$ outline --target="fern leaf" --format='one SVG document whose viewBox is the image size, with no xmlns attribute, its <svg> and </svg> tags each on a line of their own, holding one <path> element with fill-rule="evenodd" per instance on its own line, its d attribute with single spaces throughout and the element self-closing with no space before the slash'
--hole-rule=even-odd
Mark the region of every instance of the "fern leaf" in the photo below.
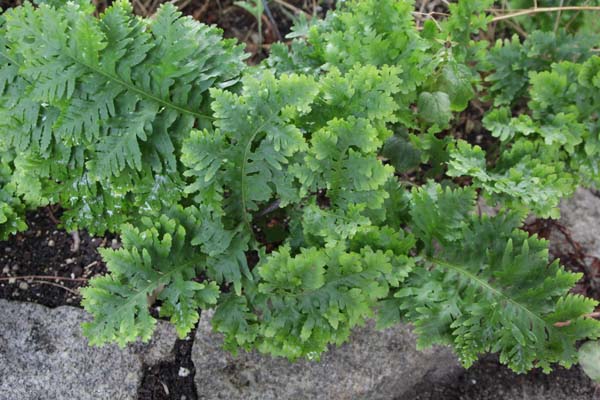
<svg viewBox="0 0 600 400">
<path fill-rule="evenodd" d="M 189 169 L 185 174 L 196 178 L 189 191 L 203 190 L 196 199 L 203 204 L 215 205 L 226 189 L 229 193 L 224 208 L 229 216 L 244 221 L 248 232 L 251 232 L 248 213 L 258 210 L 258 204 L 270 200 L 274 193 L 291 193 L 291 198 L 281 198 L 282 206 L 295 199 L 295 190 L 288 188 L 292 183 L 285 179 L 283 171 L 290 158 L 307 147 L 302 132 L 292 123 L 299 116 L 308 113 L 317 91 L 316 83 L 312 78 L 290 75 L 276 79 L 271 73 L 266 73 L 259 79 L 248 76 L 244 78 L 244 89 L 241 96 L 215 89 L 211 92 L 215 100 L 212 106 L 216 117 L 215 124 L 219 130 L 214 137 L 204 133 L 193 135 L 184 145 L 184 161 Z"/>
<path fill-rule="evenodd" d="M 164 216 L 154 223 L 148 219 L 141 221 L 145 229 L 141 230 L 130 225 L 122 227 L 123 248 L 116 250 L 105 250 L 101 252 L 111 275 L 94 278 L 88 287 L 83 290 L 83 306 L 94 316 L 94 320 L 83 325 L 84 334 L 90 338 L 90 343 L 98 345 L 115 341 L 123 346 L 139 337 L 143 340 L 149 340 L 156 322 L 149 312 L 148 298 L 153 296 L 162 301 L 161 315 L 168 316 L 181 337 L 185 336 L 199 319 L 198 308 L 206 308 L 215 303 L 219 293 L 218 286 L 213 282 L 195 282 L 195 277 L 205 268 L 206 256 L 193 250 L 189 244 L 190 230 L 185 228 L 186 222 Z M 179 212 L 178 216 L 185 216 L 186 212 Z"/>
<path fill-rule="evenodd" d="M 568 366 L 577 361 L 576 341 L 588 337 L 595 338 L 600 336 L 600 322 L 585 318 L 585 314 L 592 312 L 597 302 L 567 293 L 580 278 L 580 274 L 567 273 L 556 261 L 549 264 L 546 242 L 517 229 L 521 221 L 513 216 L 500 215 L 492 218 L 472 216 L 464 219 L 464 224 L 450 228 L 457 236 L 447 234 L 438 242 L 435 250 L 423 260 L 421 267 L 407 280 L 407 285 L 396 293 L 408 317 L 415 322 L 416 331 L 419 335 L 419 346 L 424 347 L 436 343 L 452 344 L 465 366 L 471 365 L 478 355 L 485 352 L 500 352 L 501 361 L 517 372 L 523 372 L 537 366 L 549 372 L 552 362 Z M 442 214 L 430 213 L 420 205 L 423 198 L 428 196 L 425 191 L 415 191 L 420 201 L 413 206 L 412 216 L 426 222 L 429 229 L 420 228 L 414 232 L 419 240 L 430 240 L 422 233 L 434 228 Z M 454 196 L 454 192 L 443 192 L 437 189 L 438 197 L 427 200 L 438 210 Z M 572 321 L 573 326 L 556 326 L 562 318 Z"/>
<path fill-rule="evenodd" d="M 315 358 L 324 351 L 329 343 L 340 344 L 347 339 L 353 327 L 364 323 L 365 318 L 371 316 L 379 299 L 387 296 L 391 282 L 398 284 L 408 273 L 411 267 L 407 257 L 393 255 L 392 250 L 375 250 L 365 247 L 358 253 L 345 251 L 343 244 L 324 249 L 309 248 L 292 257 L 289 247 L 283 247 L 269 256 L 266 261 L 257 267 L 261 280 L 256 289 L 249 294 L 252 306 L 261 316 L 259 323 L 250 311 L 245 300 L 238 300 L 237 305 L 244 323 L 227 321 L 225 312 L 230 308 L 217 309 L 214 322 L 216 329 L 226 334 L 226 343 L 230 346 L 245 344 L 250 333 L 260 351 L 293 359 L 306 356 Z M 241 326 L 244 334 L 240 336 Z"/>
</svg>

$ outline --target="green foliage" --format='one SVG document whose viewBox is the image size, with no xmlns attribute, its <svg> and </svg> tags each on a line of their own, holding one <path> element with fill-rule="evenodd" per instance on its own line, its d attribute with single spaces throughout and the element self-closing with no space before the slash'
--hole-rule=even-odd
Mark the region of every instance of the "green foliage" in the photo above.
<svg viewBox="0 0 600 400">
<path fill-rule="evenodd" d="M 183 338 L 198 321 L 200 310 L 214 308 L 213 324 L 231 351 L 256 349 L 279 357 L 317 359 L 331 344 L 340 345 L 368 318 L 376 318 L 379 327 L 412 321 L 422 348 L 437 343 L 451 345 L 467 367 L 483 352 L 499 352 L 501 361 L 520 373 L 538 366 L 547 372 L 555 362 L 567 366 L 577 361 L 576 341 L 600 337 L 600 323 L 589 317 L 597 302 L 568 293 L 580 277 L 549 260 L 546 242 L 520 229 L 525 215 L 557 218 L 559 200 L 570 195 L 577 185 L 599 183 L 600 137 L 598 125 L 600 62 L 581 32 L 532 32 L 523 43 L 516 38 L 495 43 L 486 56 L 487 42 L 481 39 L 489 21 L 490 0 L 451 2 L 447 20 L 417 27 L 412 15 L 414 2 L 393 0 L 348 0 L 323 20 L 296 30 L 290 47 L 274 44 L 269 58 L 257 67 L 246 67 L 241 47 L 220 38 L 220 31 L 179 16 L 173 6 L 163 5 L 152 19 L 133 17 L 129 3 L 117 2 L 96 19 L 85 2 L 27 4 L 0 15 L 0 237 L 24 227 L 19 217 L 27 207 L 59 203 L 66 209 L 62 224 L 98 232 L 110 229 L 121 235 L 123 248 L 101 251 L 110 273 L 93 279 L 83 293 L 83 306 L 95 317 L 83 327 L 92 344 L 149 340 L 156 323 L 148 308 L 155 304 Z M 475 211 L 478 194 L 501 210 L 496 217 L 481 216 Z M 472 135 L 469 116 L 484 108 L 483 128 Z"/>
<path fill-rule="evenodd" d="M 70 227 L 84 226 L 95 232 L 113 229 L 134 215 L 136 209 L 157 207 L 163 199 L 166 204 L 178 201 L 176 193 L 181 184 L 177 160 L 182 140 L 193 126 L 207 124 L 209 105 L 207 91 L 211 86 L 230 86 L 243 67 L 243 51 L 231 41 L 222 41 L 218 31 L 180 16 L 173 6 L 163 5 L 152 20 L 143 20 L 133 17 L 130 3 L 117 2 L 98 19 L 88 14 L 89 9 L 70 2 L 58 8 L 43 4 L 36 8 L 27 3 L 4 14 L 0 54 L 4 61 L 0 76 L 0 91 L 6 98 L 0 112 L 0 137 L 20 154 L 15 161 L 17 190 L 35 205 L 61 202 L 75 212 L 67 214 L 63 222 Z"/>
<path fill-rule="evenodd" d="M 23 216 L 25 210 L 25 206 L 19 198 L 14 194 L 14 185 L 10 183 L 12 171 L 8 162 L 8 157 L 0 152 L 0 236 L 0 240 L 6 240 L 9 236 L 27 228 Z"/>
<path fill-rule="evenodd" d="M 290 358 L 305 357 L 314 358 L 324 351 L 329 343 L 340 344 L 347 340 L 353 327 L 364 323 L 365 318 L 373 316 L 373 310 L 378 300 L 387 296 L 391 287 L 397 287 L 408 274 L 412 263 L 403 253 L 411 246 L 411 238 L 401 241 L 392 236 L 388 238 L 392 246 L 380 249 L 383 234 L 396 233 L 376 230 L 367 230 L 357 235 L 350 245 L 360 252 L 352 251 L 340 243 L 334 246 L 325 248 L 306 248 L 293 256 L 289 246 L 282 247 L 257 266 L 257 274 L 261 282 L 248 293 L 249 301 L 239 301 L 218 308 L 213 320 L 216 330 L 226 333 L 226 346 L 233 348 L 239 346 L 248 347 L 249 341 L 262 352 Z M 244 332 L 240 333 L 240 321 L 229 319 L 231 313 L 242 316 Z M 252 305 L 253 313 L 248 312 L 248 303 Z M 371 242 L 375 245 L 375 250 L 370 246 Z"/>
<path fill-rule="evenodd" d="M 600 57 L 594 56 L 583 63 L 564 62 L 553 64 L 550 70 L 530 73 L 531 87 L 529 91 L 531 116 L 523 115 L 511 117 L 507 108 L 496 109 L 486 116 L 484 122 L 493 135 L 499 138 L 505 143 L 520 147 L 529 146 L 536 142 L 540 153 L 530 159 L 537 164 L 539 169 L 546 169 L 549 173 L 563 171 L 551 180 L 564 183 L 552 185 L 566 196 L 573 190 L 566 190 L 568 179 L 585 186 L 596 186 L 600 184 L 600 128 L 598 117 L 600 78 Z"/>
<path fill-rule="evenodd" d="M 526 98 L 530 72 L 543 71 L 549 69 L 552 63 L 563 61 L 582 62 L 588 59 L 593 53 L 592 49 L 598 42 L 600 36 L 582 33 L 576 34 L 568 34 L 562 31 L 556 33 L 536 30 L 528 35 L 526 40 L 522 43 L 517 35 L 513 35 L 511 39 L 498 40 L 492 48 L 485 55 L 480 57 L 479 69 L 490 74 L 485 79 L 488 84 L 488 99 L 492 100 L 496 106 L 509 105 Z"/>
<path fill-rule="evenodd" d="M 500 352 L 500 359 L 515 371 L 523 372 L 537 366 L 549 372 L 551 364 L 556 362 L 569 366 L 578 359 L 575 341 L 590 336 L 599 336 L 598 321 L 582 316 L 594 310 L 597 302 L 578 295 L 566 294 L 582 275 L 566 272 L 556 261 L 548 265 L 547 243 L 518 229 L 521 221 L 512 214 L 501 214 L 497 217 L 477 216 L 472 214 L 475 195 L 471 189 L 445 190 L 435 184 L 414 191 L 411 214 L 413 218 L 413 230 L 417 239 L 425 243 L 426 254 L 404 286 L 393 295 L 399 300 L 404 317 L 414 322 L 420 348 L 436 343 L 452 344 L 464 365 L 469 367 L 481 352 Z M 569 325 L 557 327 L 553 324 L 563 321 L 570 321 Z"/>
<path fill-rule="evenodd" d="M 503 204 L 507 208 L 515 211 L 532 212 L 544 218 L 550 217 L 555 218 L 559 217 L 558 205 L 561 198 L 571 195 L 575 188 L 575 180 L 569 173 L 564 173 L 565 165 L 556 154 L 552 154 L 544 144 L 522 140 L 517 142 L 509 149 L 504 151 L 498 159 L 494 168 L 488 169 L 486 165 L 485 152 L 478 146 L 472 146 L 464 141 L 459 141 L 455 150 L 451 151 L 451 159 L 448 164 L 448 176 L 469 176 L 473 178 L 472 186 L 482 188 L 489 201 Z"/>
<path fill-rule="evenodd" d="M 83 325 L 84 334 L 89 337 L 91 344 L 101 344 L 115 341 L 122 346 L 139 337 L 147 341 L 151 336 L 157 320 L 150 315 L 148 307 L 152 297 L 162 301 L 160 312 L 161 316 L 169 317 L 181 337 L 185 337 L 199 319 L 198 309 L 215 304 L 219 295 L 219 289 L 215 282 L 209 281 L 197 282 L 196 278 L 206 267 L 206 256 L 189 245 L 196 230 L 203 230 L 203 224 L 199 220 L 196 209 L 179 210 L 175 211 L 176 216 L 172 218 L 165 214 L 157 222 L 145 217 L 141 222 L 142 229 L 127 225 L 121 227 L 122 248 L 118 250 L 105 249 L 101 251 L 111 275 L 93 278 L 89 287 L 84 289 L 82 305 L 95 317 L 93 321 Z M 188 224 L 191 220 L 200 224 Z"/>
</svg>

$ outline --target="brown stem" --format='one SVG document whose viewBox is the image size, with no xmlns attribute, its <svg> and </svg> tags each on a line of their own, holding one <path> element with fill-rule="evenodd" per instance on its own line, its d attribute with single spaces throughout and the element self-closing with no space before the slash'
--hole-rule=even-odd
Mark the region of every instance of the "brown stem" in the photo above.
<svg viewBox="0 0 600 400">
<path fill-rule="evenodd" d="M 60 288 L 73 294 L 78 297 L 82 295 L 81 294 L 74 290 L 66 287 L 57 283 L 50 282 L 46 281 L 39 281 L 35 280 L 31 283 L 44 284 L 54 286 Z"/>
<path fill-rule="evenodd" d="M 70 247 L 71 252 L 78 252 L 80 247 L 81 240 L 80 238 L 79 231 L 77 230 L 73 231 L 72 230 L 71 234 L 73 241 L 71 248 Z"/>
<path fill-rule="evenodd" d="M 600 6 L 565 6 L 561 7 L 541 7 L 522 10 L 513 13 L 497 16 L 492 19 L 492 22 L 503 20 L 510 19 L 521 16 L 530 15 L 538 13 L 551 12 L 574 11 L 600 11 Z"/>
<path fill-rule="evenodd" d="M 27 275 L 23 276 L 18 276 L 0 277 L 0 281 L 6 281 L 14 279 L 15 280 L 30 280 L 34 279 L 43 280 L 54 280 L 75 281 L 86 282 L 90 280 L 86 278 L 74 278 L 58 276 L 33 275 Z"/>
<path fill-rule="evenodd" d="M 566 321 L 563 321 L 554 323 L 554 326 L 557 327 L 565 327 L 570 325 L 572 321 L 570 320 Z M 600 310 L 599 312 L 595 312 L 587 314 L 584 315 L 585 318 L 600 318 Z"/>
</svg>

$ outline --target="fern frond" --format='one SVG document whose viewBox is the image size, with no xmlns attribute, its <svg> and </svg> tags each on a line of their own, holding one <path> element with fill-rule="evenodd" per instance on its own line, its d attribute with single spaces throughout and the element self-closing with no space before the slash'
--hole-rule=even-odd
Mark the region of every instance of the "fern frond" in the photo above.
<svg viewBox="0 0 600 400">
<path fill-rule="evenodd" d="M 163 147 L 155 148 L 167 170 L 174 168 L 173 142 L 177 142 L 196 122 L 205 117 L 204 113 L 207 88 L 235 78 L 243 67 L 241 49 L 228 41 L 220 42 L 220 35 L 216 30 L 184 18 L 170 5 L 161 7 L 152 21 L 147 24 L 133 16 L 131 6 L 126 2 L 117 2 L 98 20 L 71 3 L 59 8 L 42 5 L 36 9 L 29 4 L 6 13 L 6 36 L 9 49 L 21 59 L 19 73 L 30 82 L 28 90 L 32 100 L 58 107 L 62 111 L 54 126 L 57 138 L 76 145 L 96 141 L 99 145 L 96 154 L 90 154 L 89 168 L 93 174 L 101 178 L 117 175 L 128 166 L 134 169 L 141 169 L 142 158 L 141 142 L 150 142 L 149 137 L 160 137 Z"/>
<path fill-rule="evenodd" d="M 87 8 L 70 2 L 58 7 L 43 4 L 36 8 L 29 4 L 6 11 L 0 27 L 0 58 L 7 61 L 0 71 L 0 118 L 0 136 L 20 152 L 20 165 L 33 162 L 43 167 L 25 172 L 18 169 L 14 173 L 28 176 L 23 183 L 17 182 L 20 193 L 36 199 L 35 205 L 54 200 L 68 205 L 72 211 L 85 216 L 78 222 L 67 215 L 64 221 L 68 227 L 86 226 L 89 222 L 93 233 L 115 228 L 130 220 L 136 209 L 148 211 L 159 209 L 178 193 L 181 182 L 177 161 L 183 140 L 194 126 L 209 127 L 209 88 L 230 86 L 236 82 L 239 74 L 245 67 L 243 49 L 230 40 L 221 40 L 220 31 L 184 17 L 171 5 L 163 5 L 151 21 L 134 17 L 130 3 L 115 2 L 100 18 L 93 17 Z M 157 205 L 155 187 L 162 188 L 169 183 L 169 195 Z M 59 181 L 66 190 L 55 190 Z"/>
<path fill-rule="evenodd" d="M 493 169 L 489 170 L 486 165 L 485 154 L 479 146 L 472 146 L 463 141 L 458 141 L 456 148 L 452 150 L 447 175 L 452 176 L 473 176 L 473 186 L 483 189 L 487 199 L 491 201 L 492 206 L 494 202 L 503 203 L 509 210 L 526 212 L 530 211 L 543 218 L 551 217 L 557 219 L 560 215 L 558 207 L 561 199 L 570 196 L 576 188 L 574 177 L 564 170 L 566 166 L 560 160 L 560 155 L 556 154 L 552 149 L 530 140 L 520 140 L 515 142 L 510 150 L 503 152 Z"/>
<path fill-rule="evenodd" d="M 289 247 L 283 247 L 269 256 L 256 270 L 261 279 L 256 289 L 248 294 L 249 302 L 240 300 L 218 307 L 213 322 L 217 330 L 226 333 L 226 346 L 243 346 L 250 340 L 256 341 L 255 345 L 262 352 L 294 359 L 300 357 L 318 358 L 330 343 L 340 344 L 348 338 L 353 327 L 364 323 L 365 318 L 371 316 L 378 300 L 387 296 L 391 285 L 396 286 L 407 276 L 412 264 L 403 253 L 395 254 L 393 250 L 405 251 L 410 245 L 410 240 L 407 245 L 401 245 L 397 248 L 381 250 L 363 246 L 359 252 L 349 252 L 341 244 L 325 249 L 312 248 L 304 249 L 298 254 L 292 255 Z M 230 305 L 236 307 L 238 316 L 242 317 L 244 322 L 228 318 L 227 313 L 231 312 Z M 248 304 L 261 316 L 259 320 L 250 311 Z"/>
<path fill-rule="evenodd" d="M 509 215 L 500 215 L 496 217 L 474 216 L 463 219 L 463 223 L 449 228 L 454 234 L 445 234 L 437 240 L 435 248 L 420 262 L 421 266 L 408 279 L 406 285 L 395 294 L 408 318 L 415 323 L 420 348 L 436 343 L 452 344 L 465 366 L 471 365 L 478 355 L 485 352 L 499 352 L 501 361 L 517 372 L 523 372 L 537 366 L 549 372 L 552 362 L 568 366 L 577 361 L 576 341 L 584 338 L 600 336 L 600 322 L 584 317 L 592 311 L 598 302 L 567 293 L 582 276 L 565 271 L 557 262 L 549 263 L 546 242 L 517 229 L 521 220 Z M 445 215 L 440 211 L 444 204 L 451 204 L 457 193 L 439 188 L 435 190 L 436 197 L 429 196 L 425 190 L 415 190 L 416 200 L 412 212 L 413 217 L 426 222 L 426 230 L 421 227 L 414 232 L 418 239 L 427 241 L 431 238 L 422 232 L 437 231 L 436 225 Z M 566 327 L 554 325 L 562 320 L 569 320 L 573 323 Z M 435 212 L 425 206 L 424 199 L 434 207 Z"/>
<path fill-rule="evenodd" d="M 94 320 L 83 325 L 84 334 L 89 337 L 91 344 L 100 345 L 109 342 L 116 342 L 123 346 L 139 337 L 145 341 L 149 340 L 157 322 L 150 314 L 148 301 L 153 297 L 162 302 L 161 315 L 169 317 L 181 337 L 185 336 L 199 319 L 198 309 L 209 307 L 215 303 L 219 294 L 219 289 L 216 283 L 208 281 L 198 282 L 194 279 L 206 266 L 206 258 L 204 254 L 193 249 L 190 244 L 190 226 L 186 230 L 187 221 L 174 219 L 164 215 L 155 222 L 145 218 L 142 222 L 143 230 L 129 225 L 123 226 L 121 232 L 123 247 L 118 250 L 102 250 L 101 254 L 106 262 L 110 275 L 94 278 L 87 287 L 82 290 L 83 298 L 82 305 L 94 316 Z M 178 216 L 189 216 L 185 211 L 179 211 Z M 189 214 L 194 218 L 194 210 L 188 210 Z"/>
<path fill-rule="evenodd" d="M 27 228 L 24 218 L 25 206 L 19 197 L 15 195 L 15 190 L 14 186 L 11 182 L 12 169 L 10 168 L 7 155 L 3 154 L 0 148 L 0 240 L 6 240 L 9 236 Z"/>
<path fill-rule="evenodd" d="M 195 182 L 188 191 L 202 190 L 196 200 L 201 203 L 226 210 L 228 217 L 244 221 L 248 232 L 251 233 L 249 212 L 258 210 L 258 204 L 269 200 L 278 192 L 282 206 L 299 198 L 284 172 L 290 158 L 307 147 L 302 131 L 293 123 L 301 115 L 308 113 L 317 93 L 317 85 L 313 78 L 285 74 L 277 80 L 271 73 L 266 72 L 259 79 L 248 76 L 244 78 L 244 88 L 242 94 L 238 95 L 216 89 L 212 91 L 214 102 L 215 124 L 218 130 L 214 136 L 206 132 L 194 134 L 185 144 L 183 160 L 189 168 L 185 175 L 196 177 Z M 225 189 L 229 194 L 222 207 L 216 204 L 222 199 Z M 290 197 L 283 197 L 288 192 Z"/>
</svg>

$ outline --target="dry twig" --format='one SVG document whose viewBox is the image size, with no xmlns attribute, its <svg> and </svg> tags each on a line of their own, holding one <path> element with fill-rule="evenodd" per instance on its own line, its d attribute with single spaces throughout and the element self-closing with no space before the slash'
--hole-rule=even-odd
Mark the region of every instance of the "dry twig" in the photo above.
<svg viewBox="0 0 600 400">
<path fill-rule="evenodd" d="M 492 19 L 492 22 L 515 18 L 516 17 L 530 15 L 540 13 L 558 12 L 569 11 L 600 11 L 600 6 L 564 6 L 562 7 L 540 7 L 520 10 L 506 14 L 497 16 Z M 494 12 L 498 12 L 502 10 L 489 10 Z"/>
<path fill-rule="evenodd" d="M 0 277 L 0 281 L 17 280 L 52 280 L 57 281 L 61 280 L 68 281 L 73 281 L 86 282 L 90 280 L 87 278 L 74 278 L 59 276 L 34 275 L 33 275 L 27 275 L 23 276 L 14 276 Z"/>
</svg>

